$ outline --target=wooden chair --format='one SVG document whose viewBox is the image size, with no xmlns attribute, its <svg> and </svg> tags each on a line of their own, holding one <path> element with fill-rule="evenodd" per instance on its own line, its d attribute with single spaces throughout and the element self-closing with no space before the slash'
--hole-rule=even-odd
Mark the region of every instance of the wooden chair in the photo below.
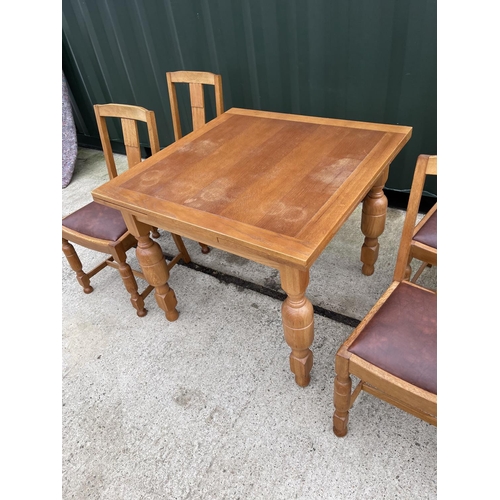
<svg viewBox="0 0 500 500">
<path fill-rule="evenodd" d="M 418 279 L 425 268 L 437 265 L 437 204 L 436 202 L 423 218 L 416 225 L 416 220 L 426 178 L 431 175 L 437 177 L 437 156 L 420 155 L 417 161 L 411 189 L 403 231 L 402 241 L 404 241 L 406 246 L 400 248 L 400 252 L 408 253 L 408 259 L 406 263 L 398 260 L 398 265 L 402 266 L 405 265 L 405 279 L 408 279 L 415 283 Z M 411 263 L 414 258 L 422 262 L 419 268 L 412 277 Z M 402 270 L 398 268 L 395 270 L 399 274 Z M 405 247 L 409 245 L 409 250 Z"/>
<path fill-rule="evenodd" d="M 178 71 L 176 72 L 167 72 L 166 77 L 173 123 L 174 135 L 176 141 L 182 137 L 182 134 L 175 83 L 182 83 L 189 84 L 189 91 L 192 117 L 193 131 L 197 130 L 206 123 L 206 115 L 203 85 L 210 85 L 214 86 L 216 109 L 216 116 L 221 115 L 224 111 L 222 85 L 222 79 L 220 75 L 207 72 L 187 71 Z M 199 243 L 204 254 L 209 253 L 209 247 L 205 244 Z"/>
<path fill-rule="evenodd" d="M 118 269 L 130 297 L 131 302 L 140 317 L 145 316 L 147 311 L 144 307 L 144 300 L 154 287 L 149 286 L 140 294 L 135 277 L 144 278 L 142 272 L 132 269 L 126 261 L 126 252 L 137 245 L 137 240 L 128 230 L 120 211 L 94 202 L 90 203 L 62 219 L 62 248 L 70 266 L 75 271 L 77 280 L 83 288 L 84 293 L 90 293 L 94 290 L 90 283 L 90 278 L 98 272 L 108 266 Z M 105 118 L 112 117 L 121 118 L 124 140 L 129 169 L 139 163 L 141 159 L 137 121 L 146 122 L 151 148 L 153 154 L 160 150 L 154 112 L 137 106 L 113 104 L 94 105 L 95 113 L 107 168 L 110 179 L 116 178 L 117 173 Z M 109 257 L 89 272 L 84 272 L 80 258 L 71 242 L 89 249 L 109 255 Z M 182 258 L 187 264 L 191 260 L 180 236 L 172 235 L 179 252 L 168 265 L 169 269 Z M 153 236 L 157 233 L 156 228 L 152 229 Z"/>
<path fill-rule="evenodd" d="M 337 352 L 335 362 L 333 432 L 340 437 L 347 435 L 349 412 L 361 389 L 436 426 L 437 423 L 437 293 L 405 280 L 405 275 L 413 232 L 408 230 L 406 222 L 412 220 L 413 214 L 408 212 L 404 225 L 393 282 L 376 304 Z M 427 169 L 436 171 L 436 157 L 420 155 L 415 170 Z M 351 374 L 360 380 L 357 386 L 351 393 L 352 385 Z"/>
</svg>

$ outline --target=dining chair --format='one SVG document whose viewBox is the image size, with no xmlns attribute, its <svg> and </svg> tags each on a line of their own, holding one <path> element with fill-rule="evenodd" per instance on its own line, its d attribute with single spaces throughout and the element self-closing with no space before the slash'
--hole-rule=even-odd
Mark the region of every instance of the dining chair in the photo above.
<svg viewBox="0 0 500 500">
<path fill-rule="evenodd" d="M 191 108 L 192 123 L 193 131 L 197 130 L 206 123 L 206 112 L 203 85 L 209 85 L 214 87 L 215 96 L 216 116 L 221 115 L 224 111 L 222 85 L 222 76 L 208 72 L 190 71 L 178 71 L 176 72 L 167 72 L 166 75 L 172 118 L 173 123 L 174 135 L 176 141 L 182 138 L 182 133 L 176 88 L 175 84 L 179 83 L 188 84 Z M 210 249 L 207 245 L 200 242 L 202 253 L 208 253 Z"/>
<path fill-rule="evenodd" d="M 393 282 L 358 326 L 337 351 L 335 360 L 333 432 L 339 437 L 346 436 L 348 429 L 349 412 L 358 395 L 363 390 L 433 425 L 437 425 L 437 292 L 423 287 L 405 279 L 413 232 L 407 229 L 414 214 L 407 213 L 400 243 Z M 424 170 L 436 171 L 436 158 L 422 154 L 417 160 L 416 171 Z M 352 392 L 352 376 L 360 381 Z"/>
<path fill-rule="evenodd" d="M 407 263 L 398 260 L 398 266 L 405 266 L 405 279 L 408 279 L 415 283 L 418 279 L 425 268 L 437 265 L 437 201 L 423 217 L 418 224 L 416 222 L 425 182 L 428 176 L 437 176 L 437 156 L 420 155 L 417 160 L 408 203 L 402 238 L 406 246 L 400 248 L 400 252 L 408 254 Z M 411 265 L 413 259 L 420 260 L 421 264 L 417 271 L 411 277 L 412 272 Z M 400 270 L 399 268 L 395 270 L 399 274 Z M 409 250 L 405 247 L 408 246 Z"/>
<path fill-rule="evenodd" d="M 94 291 L 89 279 L 108 266 L 119 270 L 126 289 L 129 293 L 131 302 L 141 318 L 148 313 L 144 306 L 144 300 L 155 287 L 148 286 L 140 293 L 135 277 L 145 279 L 142 272 L 131 268 L 127 261 L 126 251 L 137 245 L 137 240 L 128 230 L 120 211 L 92 201 L 62 219 L 62 248 L 65 256 L 85 294 Z M 137 122 L 146 122 L 151 150 L 153 154 L 160 150 L 155 117 L 154 112 L 138 106 L 116 104 L 112 104 L 95 105 L 94 109 L 108 173 L 110 180 L 118 176 L 111 146 L 106 120 L 108 118 L 120 118 L 121 122 L 128 166 L 131 169 L 141 161 L 141 154 Z M 82 263 L 73 245 L 74 244 L 108 255 L 106 259 L 90 271 L 84 273 Z M 182 258 L 186 263 L 190 262 L 190 257 L 180 236 L 172 235 L 179 252 L 168 264 L 169 270 Z M 153 238 L 159 236 L 155 227 L 152 231 Z"/>
</svg>

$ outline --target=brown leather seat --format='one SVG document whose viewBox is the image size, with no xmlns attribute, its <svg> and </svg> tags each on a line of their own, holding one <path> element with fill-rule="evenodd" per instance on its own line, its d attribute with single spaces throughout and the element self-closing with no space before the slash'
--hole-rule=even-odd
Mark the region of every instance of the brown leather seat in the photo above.
<svg viewBox="0 0 500 500">
<path fill-rule="evenodd" d="M 402 282 L 397 287 L 376 313 L 368 324 L 347 350 L 374 365 L 411 384 L 437 395 L 437 304 L 436 295 Z"/>
<path fill-rule="evenodd" d="M 413 239 L 437 250 L 437 209 L 417 232 Z"/>
<path fill-rule="evenodd" d="M 114 209 L 94 202 L 92 202 L 74 212 L 62 220 L 62 225 L 67 228 L 87 235 L 91 237 L 105 240 L 116 241 L 127 231 L 127 227 L 124 221 L 120 211 Z"/>
</svg>

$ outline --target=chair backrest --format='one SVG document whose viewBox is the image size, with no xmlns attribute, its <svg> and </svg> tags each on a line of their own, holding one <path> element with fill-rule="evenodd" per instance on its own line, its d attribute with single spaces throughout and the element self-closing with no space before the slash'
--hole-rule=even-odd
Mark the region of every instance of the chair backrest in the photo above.
<svg viewBox="0 0 500 500">
<path fill-rule="evenodd" d="M 437 176 L 437 156 L 425 155 L 419 155 L 415 169 L 402 234 L 396 264 L 393 281 L 401 281 L 404 279 L 412 242 L 416 226 L 416 220 L 425 182 L 427 175 L 432 175 Z M 433 210 L 437 209 L 437 203 L 430 209 Z"/>
<path fill-rule="evenodd" d="M 216 116 L 221 115 L 224 111 L 222 87 L 222 79 L 221 75 L 206 72 L 188 71 L 178 71 L 176 72 L 167 72 L 166 77 L 171 109 L 175 141 L 179 140 L 182 135 L 175 83 L 185 83 L 189 84 L 189 90 L 191 105 L 193 127 L 193 131 L 198 129 L 206 123 L 204 96 L 203 85 L 214 85 L 216 109 Z"/>
<path fill-rule="evenodd" d="M 111 103 L 100 105 L 98 104 L 94 105 L 94 109 L 99 132 L 109 176 L 112 179 L 117 176 L 117 172 L 110 141 L 108 130 L 106 123 L 106 118 L 120 118 L 121 122 L 129 169 L 141 161 L 141 149 L 137 125 L 137 121 L 146 122 L 152 155 L 160 151 L 156 121 L 154 112 L 138 106 L 117 104 Z"/>
</svg>

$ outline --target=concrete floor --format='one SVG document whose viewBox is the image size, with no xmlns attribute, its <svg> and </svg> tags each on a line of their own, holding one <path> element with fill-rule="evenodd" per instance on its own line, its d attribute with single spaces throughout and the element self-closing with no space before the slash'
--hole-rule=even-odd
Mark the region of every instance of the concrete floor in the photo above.
<svg viewBox="0 0 500 500">
<path fill-rule="evenodd" d="M 178 297 L 179 320 L 169 323 L 151 295 L 146 299 L 147 317 L 137 317 L 117 271 L 108 268 L 92 278 L 94 293 L 84 295 L 63 255 L 62 260 L 63 402 L 63 499 L 305 499 L 432 499 L 437 497 L 437 428 L 362 392 L 351 409 L 349 434 L 339 439 L 332 433 L 334 354 L 354 327 L 321 314 L 315 314 L 314 366 L 308 388 L 297 387 L 288 365 L 289 349 L 283 337 L 279 300 L 245 287 L 245 281 L 280 292 L 278 271 L 214 249 L 203 256 L 196 241 L 184 240 L 195 264 L 244 280 L 238 284 L 228 283 L 206 272 L 180 265 L 173 267 L 169 283 Z M 308 297 L 316 307 L 360 321 L 390 284 L 405 212 L 390 208 L 375 273 L 370 277 L 362 276 L 359 254 L 363 239 L 359 228 L 361 211 L 359 206 L 311 269 Z M 63 216 L 91 200 L 90 190 L 108 180 L 102 152 L 80 149 L 72 183 L 62 191 Z M 90 269 L 102 256 L 77 247 L 85 268 Z M 159 243 L 167 254 L 176 251 L 170 235 L 163 231 Z M 436 287 L 436 269 L 426 270 L 419 283 Z M 127 167 L 124 156 L 115 155 L 119 172 Z M 129 254 L 130 265 L 136 265 L 133 249 Z"/>
</svg>

